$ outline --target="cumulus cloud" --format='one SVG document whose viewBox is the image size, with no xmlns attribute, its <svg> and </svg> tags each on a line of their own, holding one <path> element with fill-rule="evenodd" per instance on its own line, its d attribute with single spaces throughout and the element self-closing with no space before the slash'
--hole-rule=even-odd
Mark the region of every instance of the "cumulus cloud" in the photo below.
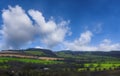
<svg viewBox="0 0 120 76">
<path fill-rule="evenodd" d="M 35 48 L 39 49 L 43 49 L 43 47 L 39 46 L 35 46 Z"/>
<path fill-rule="evenodd" d="M 94 46 L 90 46 L 90 44 L 92 40 L 93 34 L 92 32 L 88 30 L 82 33 L 81 33 L 80 37 L 76 39 L 73 41 L 69 42 L 65 40 L 65 38 L 68 34 L 68 36 L 72 35 L 72 32 L 69 31 L 69 27 L 66 25 L 68 25 L 70 21 L 63 21 L 65 20 L 58 22 L 60 23 L 56 23 L 53 19 L 48 19 L 50 20 L 46 21 L 44 16 L 43 16 L 42 12 L 41 12 L 37 10 L 31 9 L 27 11 L 26 11 L 21 7 L 17 5 L 18 6 L 13 7 L 9 6 L 8 9 L 4 9 L 2 12 L 2 16 L 3 22 L 2 28 L 0 31 L 0 42 L 2 42 L 2 44 L 0 44 L 0 48 L 1 47 L 4 49 L 9 49 L 20 48 L 25 45 L 35 41 L 37 39 L 39 39 L 42 43 L 48 47 L 52 48 L 53 47 L 61 43 L 61 46 L 63 43 L 63 46 L 70 50 L 87 51 L 105 51 L 116 50 L 120 49 L 120 44 L 118 43 L 112 43 L 112 41 L 108 39 L 105 39 L 101 41 L 98 45 Z M 96 28 L 94 32 L 98 32 L 97 33 L 101 32 L 101 24 L 99 24 Z M 38 45 L 36 45 L 36 48 L 42 48 Z M 31 19 L 32 17 L 32 21 Z"/>
<path fill-rule="evenodd" d="M 61 21 L 61 22 L 57 24 L 58 23 L 54 23 L 56 22 L 51 19 L 49 21 L 45 21 L 45 19 L 42 14 L 41 12 L 34 10 L 29 10 L 28 12 L 31 17 L 35 20 L 37 26 L 37 30 L 39 30 L 38 34 L 41 36 L 42 36 L 42 42 L 49 46 L 50 47 L 52 47 L 63 41 L 69 29 L 66 25 L 70 24 L 69 23 L 69 21 Z"/>
<path fill-rule="evenodd" d="M 3 21 L 2 30 L 3 37 L 5 41 L 5 43 L 4 47 L 9 48 L 20 48 L 18 47 L 27 43 L 32 40 L 34 34 L 34 30 L 33 27 L 32 22 L 26 14 L 24 10 L 19 6 L 13 7 L 9 6 L 9 9 L 3 10 L 2 17 Z"/>
<path fill-rule="evenodd" d="M 89 51 L 96 50 L 96 47 L 88 46 L 88 45 L 91 41 L 91 39 L 93 35 L 91 31 L 86 31 L 82 33 L 79 38 L 75 40 L 72 42 L 64 42 L 64 44 L 67 48 L 67 49 L 71 50 L 84 51 Z"/>
<path fill-rule="evenodd" d="M 93 35 L 94 34 L 90 31 L 86 31 L 82 33 L 79 38 L 71 42 L 64 42 L 64 44 L 68 50 L 82 51 L 105 51 L 118 50 L 120 49 L 120 44 L 118 43 L 112 43 L 112 41 L 108 39 L 104 39 L 104 40 L 100 42 L 101 43 L 96 46 L 91 46 L 89 45 L 91 41 L 91 39 Z"/>
<path fill-rule="evenodd" d="M 3 47 L 8 49 L 9 48 L 19 48 L 27 44 L 28 44 L 36 39 L 36 37 L 34 36 L 38 35 L 39 39 L 45 44 L 49 47 L 53 47 L 64 40 L 65 37 L 68 32 L 69 29 L 67 25 L 68 25 L 69 21 L 62 21 L 58 23 L 57 24 L 54 20 L 50 19 L 49 21 L 46 21 L 44 15 L 43 17 L 42 12 L 32 9 L 28 10 L 28 15 L 23 8 L 17 5 L 18 6 L 12 7 L 10 5 L 8 9 L 4 9 L 2 12 L 2 16 L 3 22 L 2 28 L 1 30 L 2 38 L 5 44 L 4 43 Z M 30 15 L 33 19 L 32 21 L 29 17 Z M 34 19 L 34 23 L 33 21 Z"/>
<path fill-rule="evenodd" d="M 112 43 L 112 41 L 108 39 L 104 39 L 99 45 L 97 49 L 98 50 L 103 51 L 101 50 L 106 51 L 115 50 L 119 50 L 120 48 L 120 44 L 118 43 Z"/>
</svg>

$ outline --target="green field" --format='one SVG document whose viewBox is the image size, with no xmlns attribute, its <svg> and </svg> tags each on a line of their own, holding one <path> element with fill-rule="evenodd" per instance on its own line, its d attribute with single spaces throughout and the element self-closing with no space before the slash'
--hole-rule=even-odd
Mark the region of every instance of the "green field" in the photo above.
<svg viewBox="0 0 120 76">
<path fill-rule="evenodd" d="M 62 64 L 64 62 L 60 61 L 48 60 L 42 60 L 36 59 L 22 58 L 8 57 L 0 57 L 0 63 L 8 62 L 11 61 L 15 61 L 29 63 L 33 63 L 44 64 L 48 65 L 46 64 Z"/>
<path fill-rule="evenodd" d="M 120 61 L 118 60 L 107 60 L 104 62 L 88 62 L 84 61 L 82 62 L 78 60 L 73 61 L 65 60 L 60 61 L 54 60 L 45 60 L 35 59 L 25 58 L 9 57 L 0 57 L 0 70 L 2 70 L 1 73 L 0 74 L 3 76 L 10 76 L 12 74 L 14 76 L 16 76 L 16 74 L 19 74 L 19 76 L 89 76 L 89 75 L 93 76 L 94 73 L 95 75 L 96 76 L 107 76 L 112 74 L 114 76 L 119 76 L 120 72 L 119 74 L 120 66 Z M 2 73 L 3 70 L 4 73 Z M 48 70 L 45 70 L 46 69 Z M 15 72 L 12 72 L 13 71 Z M 97 74 L 98 73 L 100 74 Z M 7 74 L 9 75 L 6 75 Z"/>
<path fill-rule="evenodd" d="M 113 70 L 119 67 L 120 67 L 120 63 L 102 63 L 98 64 L 96 63 L 92 63 L 90 64 L 84 64 L 85 69 L 86 68 L 89 68 L 90 71 L 93 71 L 98 70 L 96 71 L 100 70 L 99 71 L 109 70 Z"/>
<path fill-rule="evenodd" d="M 25 53 L 34 55 L 41 56 L 45 56 L 45 53 L 44 53 L 40 51 L 25 51 Z"/>
<path fill-rule="evenodd" d="M 112 53 L 110 54 L 102 52 L 101 54 L 98 53 L 92 54 L 88 52 L 68 52 L 61 52 L 55 53 L 48 51 L 37 51 L 39 50 L 31 51 L 35 49 L 30 49 L 32 50 L 22 51 L 18 51 L 17 55 L 18 54 L 26 56 L 35 56 L 36 58 L 23 58 L 12 56 L 14 57 L 8 56 L 4 57 L 0 57 L 0 75 L 3 76 L 17 76 L 15 75 L 22 76 L 119 76 L 120 74 L 120 58 L 115 56 L 119 56 L 117 51 L 112 56 Z M 54 58 L 61 58 L 64 60 L 50 60 L 44 59 L 46 60 L 41 59 L 37 59 L 37 56 L 38 57 L 45 57 L 49 58 L 53 57 Z M 15 55 L 13 54 L 12 54 L 10 55 Z M 97 55 L 98 54 L 100 55 Z M 103 55 L 104 54 L 106 55 Z"/>
<path fill-rule="evenodd" d="M 84 63 L 82 68 L 81 66 L 79 69 L 79 66 L 78 67 L 78 68 L 76 68 L 78 71 L 89 71 L 87 70 L 92 71 L 97 71 L 95 70 L 99 71 L 108 70 L 113 70 L 119 67 L 120 67 L 120 61 L 116 62 L 118 61 L 110 61 L 112 62 L 108 61 L 107 63 L 107 60 L 105 64 L 105 62 L 103 63 L 104 62 L 98 63 Z M 60 64 L 61 65 L 66 64 L 67 65 L 65 62 L 61 61 L 47 60 L 32 59 L 26 58 L 22 58 L 8 57 L 0 57 L 0 64 L 5 63 L 12 61 L 15 61 L 27 63 L 40 64 L 48 65 L 55 64 Z M 1 65 L 0 68 L 9 68 L 9 65 Z M 79 64 L 76 63 L 72 64 L 71 65 L 82 65 L 83 64 Z"/>
</svg>

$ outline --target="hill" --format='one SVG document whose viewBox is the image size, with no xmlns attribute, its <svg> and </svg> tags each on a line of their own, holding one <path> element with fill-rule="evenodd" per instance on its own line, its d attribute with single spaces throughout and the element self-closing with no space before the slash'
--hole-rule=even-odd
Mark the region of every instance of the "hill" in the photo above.
<svg viewBox="0 0 120 76">
<path fill-rule="evenodd" d="M 42 56 L 52 57 L 56 57 L 57 56 L 52 50 L 46 49 L 40 49 L 34 48 L 31 48 L 24 50 L 25 53 L 33 55 Z"/>
<path fill-rule="evenodd" d="M 119 76 L 120 74 L 120 60 L 119 56 L 120 52 L 118 51 L 105 52 L 101 51 L 102 52 L 94 51 L 96 52 L 90 51 L 73 51 L 67 50 L 54 52 L 50 50 L 46 49 L 42 49 L 30 48 L 29 49 L 17 50 L 5 50 L 1 52 L 0 53 L 0 70 L 3 72 L 0 72 L 0 75 L 5 76 L 111 76 Z M 4 55 L 5 57 L 1 56 Z"/>
<path fill-rule="evenodd" d="M 67 50 L 63 50 L 65 51 L 60 51 L 56 52 L 57 55 L 62 56 L 70 55 L 73 56 L 71 55 L 77 56 L 88 55 L 101 56 L 105 56 L 116 57 L 120 57 L 120 51 L 111 51 L 107 52 L 103 51 L 75 51 Z"/>
<path fill-rule="evenodd" d="M 102 51 L 76 51 L 66 50 L 54 52 L 54 51 L 48 49 L 44 49 L 32 48 L 27 48 L 29 49 L 15 50 L 2 50 L 4 51 L 0 52 L 0 54 L 3 53 L 10 54 L 14 54 L 15 56 L 19 56 L 17 55 L 21 56 L 22 54 L 23 58 L 25 56 L 32 58 L 41 57 L 54 57 L 54 58 L 58 57 L 73 60 L 71 59 L 76 60 L 74 59 L 79 60 L 88 60 L 86 61 L 90 60 L 90 61 L 94 60 L 94 61 L 109 60 L 114 59 L 114 61 L 117 57 L 117 59 L 120 58 L 120 51 L 112 51 L 108 52 Z"/>
<path fill-rule="evenodd" d="M 48 49 L 44 49 L 32 48 L 27 48 L 29 49 L 16 50 L 2 50 L 1 53 L 7 53 L 12 54 L 10 53 L 17 54 L 26 55 L 33 56 L 46 57 L 56 57 L 57 55 L 52 51 Z"/>
<path fill-rule="evenodd" d="M 77 51 L 66 50 L 62 51 L 56 52 L 57 56 L 60 57 L 61 57 L 72 60 L 72 59 L 76 61 L 87 61 L 90 62 L 88 61 L 92 62 L 90 61 L 94 62 L 92 61 L 97 62 L 101 62 L 102 61 L 103 62 L 107 60 L 108 61 L 115 60 L 119 60 L 120 58 L 120 51 L 112 51 L 108 52 L 100 51 Z"/>
</svg>

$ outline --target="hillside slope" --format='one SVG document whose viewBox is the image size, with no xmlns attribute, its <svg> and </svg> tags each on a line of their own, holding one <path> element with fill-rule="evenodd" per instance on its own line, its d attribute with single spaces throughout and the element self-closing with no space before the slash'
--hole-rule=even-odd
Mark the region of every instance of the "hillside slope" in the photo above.
<svg viewBox="0 0 120 76">
<path fill-rule="evenodd" d="M 109 52 L 97 51 L 76 51 L 64 50 L 66 51 L 62 51 L 56 52 L 56 53 L 58 57 L 63 57 L 63 58 L 72 60 L 77 61 L 86 61 L 90 62 L 88 61 L 97 62 L 105 62 L 107 59 L 107 61 L 116 60 L 117 61 L 118 60 L 119 62 L 120 58 L 120 51 L 113 51 Z"/>
<path fill-rule="evenodd" d="M 120 57 L 120 51 L 111 51 L 107 52 L 103 51 L 73 51 L 69 50 L 65 50 L 63 51 L 59 51 L 55 53 L 59 56 L 66 56 L 64 57 L 69 56 L 67 57 L 72 56 L 84 56 L 88 55 L 95 56 L 103 56 L 116 57 Z"/>
<path fill-rule="evenodd" d="M 46 57 L 57 57 L 57 55 L 52 51 L 48 49 L 39 49 L 33 48 L 29 48 L 29 49 L 15 50 L 4 50 L 0 52 L 0 53 L 4 53 L 8 54 L 6 53 L 11 54 L 15 54 L 26 55 L 33 56 Z"/>
</svg>

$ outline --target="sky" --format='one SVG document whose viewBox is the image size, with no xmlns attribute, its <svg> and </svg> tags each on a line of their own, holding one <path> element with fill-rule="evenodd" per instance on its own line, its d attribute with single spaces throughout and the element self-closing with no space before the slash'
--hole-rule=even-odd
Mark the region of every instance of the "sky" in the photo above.
<svg viewBox="0 0 120 76">
<path fill-rule="evenodd" d="M 0 48 L 1 50 L 6 49 L 15 49 L 36 48 L 43 48 L 50 49 L 54 51 L 66 50 L 81 51 L 107 51 L 120 50 L 120 0 L 1 0 L 0 3 Z"/>
</svg>

